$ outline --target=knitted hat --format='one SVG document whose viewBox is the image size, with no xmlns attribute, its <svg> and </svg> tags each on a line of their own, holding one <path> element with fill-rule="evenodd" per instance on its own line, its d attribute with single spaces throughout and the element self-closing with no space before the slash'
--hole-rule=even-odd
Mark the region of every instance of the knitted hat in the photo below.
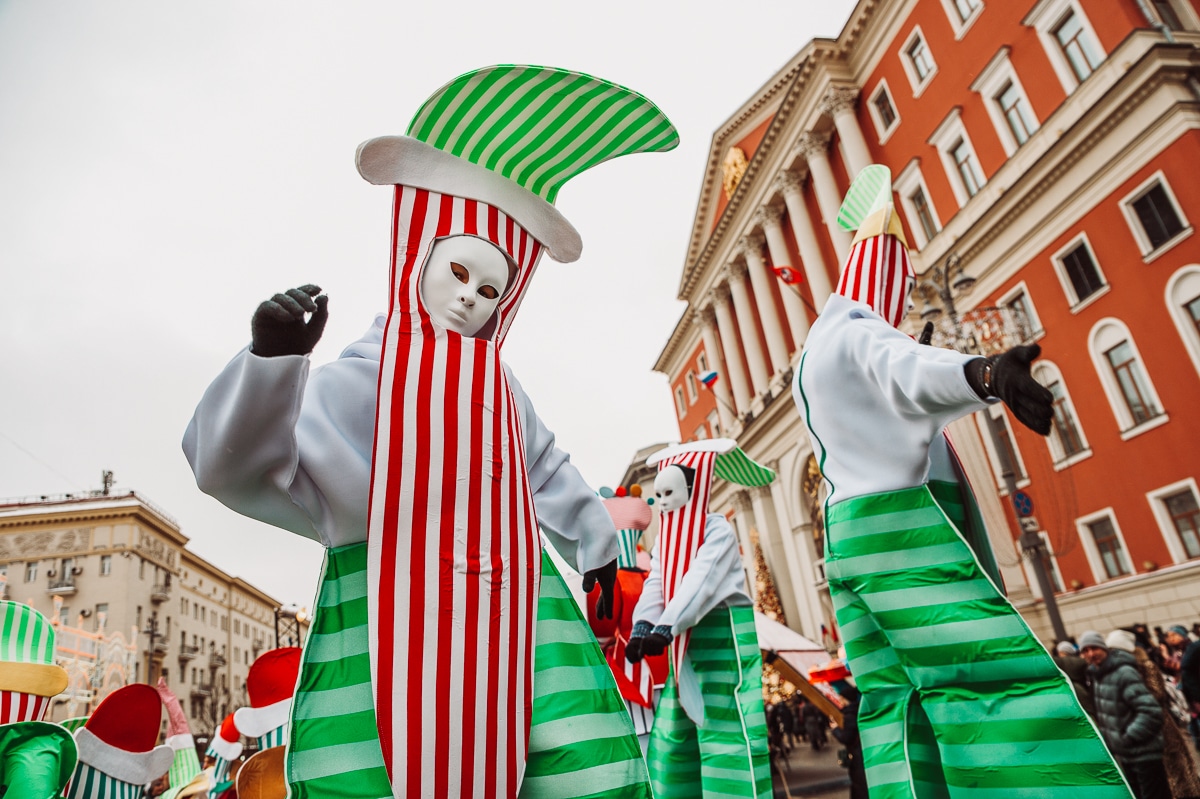
<svg viewBox="0 0 1200 799">
<path fill-rule="evenodd" d="M 1133 653 L 1136 647 L 1136 640 L 1134 634 L 1126 630 L 1119 629 L 1110 632 L 1105 641 L 1107 647 L 1111 650 L 1118 650 Z"/>
<path fill-rule="evenodd" d="M 0 726 L 0 794 L 6 799 L 45 799 L 58 796 L 76 766 L 77 754 L 75 743 L 70 733 L 59 725 L 40 721 L 28 721 Z"/>
<path fill-rule="evenodd" d="M 283 743 L 284 728 L 288 721 L 300 665 L 301 651 L 300 647 L 284 647 L 265 652 L 254 661 L 248 673 L 246 686 L 252 706 L 239 708 L 234 714 L 234 720 L 238 731 L 250 737 L 261 738 L 268 737 L 281 739 L 268 741 L 269 745 L 278 745 Z M 269 735 L 277 731 L 279 735 Z"/>
<path fill-rule="evenodd" d="M 44 616 L 28 605 L 10 601 L 0 601 L 0 709 L 0 724 L 41 719 L 52 697 L 62 692 L 67 687 L 68 679 L 66 671 L 54 663 L 55 635 L 54 628 Z"/>
<path fill-rule="evenodd" d="M 1056 650 L 1058 654 L 1066 656 L 1071 655 L 1078 655 L 1078 648 L 1071 641 L 1060 641 L 1056 646 Z"/>
<path fill-rule="evenodd" d="M 545 246 L 551 257 L 563 263 L 577 260 L 583 247 L 578 233 L 553 205 L 561 186 L 571 177 L 609 159 L 636 152 L 660 152 L 673 149 L 679 142 L 677 130 L 655 105 L 641 94 L 613 83 L 578 72 L 540 66 L 496 65 L 466 73 L 437 90 L 419 109 L 404 136 L 388 136 L 370 140 L 359 146 L 356 160 L 361 176 L 376 185 L 398 184 L 480 201 L 502 210 Z"/>
<path fill-rule="evenodd" d="M 1180 625 L 1173 625 L 1167 628 L 1167 632 L 1173 632 L 1185 638 L 1189 637 L 1188 636 L 1188 630 L 1184 626 Z"/>
<path fill-rule="evenodd" d="M 1086 631 L 1077 638 L 1080 651 L 1088 647 L 1099 647 L 1107 650 L 1109 648 L 1104 638 L 1099 632 L 1093 631 Z"/>
<path fill-rule="evenodd" d="M 94 783 L 112 786 L 113 795 L 121 795 L 118 787 L 144 785 L 167 773 L 174 759 L 174 751 L 167 744 L 156 746 L 163 706 L 158 693 L 150 685 L 130 684 L 114 691 L 105 698 L 91 715 L 85 725 L 74 732 L 79 760 L 66 795 L 70 799 L 90 799 L 95 794 Z"/>
</svg>

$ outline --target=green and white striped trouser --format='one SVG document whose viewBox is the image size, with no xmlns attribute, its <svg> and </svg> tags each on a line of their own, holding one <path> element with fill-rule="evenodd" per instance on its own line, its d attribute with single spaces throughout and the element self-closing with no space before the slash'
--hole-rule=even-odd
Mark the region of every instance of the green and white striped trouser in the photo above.
<svg viewBox="0 0 1200 799">
<path fill-rule="evenodd" d="M 647 759 L 655 796 L 659 799 L 717 799 L 721 797 L 770 797 L 772 792 L 766 723 L 762 697 L 762 664 L 752 607 L 721 608 L 711 611 L 692 629 L 686 655 L 696 672 L 704 702 L 705 724 L 698 727 L 686 714 L 679 701 L 677 684 L 673 672 L 668 679 L 655 715 Z"/>
<path fill-rule="evenodd" d="M 827 511 L 826 572 L 850 667 L 863 698 L 858 716 L 871 799 L 1026 799 L 1130 799 L 1122 775 L 1065 678 L 1017 612 L 988 579 L 948 515 L 961 516 L 962 505 L 955 485 L 931 485 L 855 498 L 831 506 Z"/>
<path fill-rule="evenodd" d="M 640 748 L 616 684 L 591 631 L 549 557 L 543 554 L 536 640 L 533 706 L 529 755 L 520 795 L 524 799 L 601 797 L 647 799 L 651 796 Z M 392 795 L 378 740 L 371 688 L 367 646 L 366 575 L 366 545 L 361 544 L 328 550 L 310 635 L 305 644 L 300 675 L 292 711 L 286 766 L 292 799 L 389 799 Z"/>
<path fill-rule="evenodd" d="M 68 799 L 141 799 L 143 786 L 114 778 L 84 763 L 78 763 L 64 795 Z"/>
</svg>

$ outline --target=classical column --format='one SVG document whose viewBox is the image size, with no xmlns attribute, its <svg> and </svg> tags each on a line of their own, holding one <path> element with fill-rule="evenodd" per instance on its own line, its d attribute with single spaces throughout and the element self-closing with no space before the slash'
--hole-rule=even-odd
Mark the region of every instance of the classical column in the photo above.
<svg viewBox="0 0 1200 799">
<path fill-rule="evenodd" d="M 756 599 L 756 565 L 750 535 L 750 530 L 753 525 L 751 506 L 745 490 L 739 490 L 734 494 L 733 499 L 736 512 L 733 522 L 740 541 L 741 557 L 746 575 L 747 592 L 751 599 Z"/>
<path fill-rule="evenodd" d="M 787 513 L 787 499 L 781 480 L 777 478 L 769 486 L 773 504 L 792 578 L 790 586 L 794 600 L 800 611 L 800 618 L 792 625 L 799 624 L 801 632 L 814 641 L 820 641 L 820 627 L 822 615 L 814 586 L 815 574 L 808 548 L 796 544 L 794 527 Z M 779 462 L 765 464 L 779 475 Z"/>
<path fill-rule="evenodd" d="M 857 117 L 854 112 L 855 102 L 859 94 L 858 89 L 847 87 L 832 87 L 827 92 L 818 106 L 821 112 L 832 119 L 841 139 L 849 173 L 852 178 L 872 162 L 870 154 Z"/>
<path fill-rule="evenodd" d="M 758 321 L 751 307 L 745 281 L 746 268 L 743 261 L 733 261 L 728 266 L 728 282 L 739 329 L 742 335 L 741 343 L 745 352 L 755 398 L 767 393 L 769 376 L 766 363 L 757 334 Z"/>
<path fill-rule="evenodd" d="M 758 526 L 759 536 L 772 573 L 778 595 L 790 625 L 808 625 L 801 617 L 793 588 L 799 574 L 793 551 L 788 550 L 786 537 L 780 535 L 778 526 L 772 519 L 773 513 L 768 512 L 768 506 L 773 504 L 768 486 L 749 488 L 750 499 Z"/>
<path fill-rule="evenodd" d="M 711 299 L 715 312 L 721 340 L 723 358 L 736 402 L 735 407 L 738 414 L 744 413 L 750 407 L 750 392 L 737 345 L 738 341 L 729 300 L 729 290 L 725 284 L 715 289 Z"/>
<path fill-rule="evenodd" d="M 810 290 L 816 310 L 821 311 L 832 290 L 824 257 L 803 196 L 802 177 L 791 171 L 784 171 L 776 177 L 776 186 L 784 198 Z M 780 231 L 780 247 L 786 252 Z M 768 245 L 772 242 L 771 233 L 768 229 Z M 774 248 L 771 255 L 774 259 Z"/>
<path fill-rule="evenodd" d="M 693 317 L 693 321 L 701 326 L 701 332 L 709 366 L 718 373 L 718 379 L 711 389 L 716 397 L 719 416 L 723 436 L 733 425 L 735 414 L 732 408 L 729 374 L 723 353 L 718 343 L 716 312 L 711 302 L 706 300 Z"/>
<path fill-rule="evenodd" d="M 844 261 L 849 251 L 852 238 L 849 232 L 840 227 L 836 220 L 842 198 L 829 162 L 827 152 L 829 141 L 829 135 L 806 132 L 799 137 L 796 147 L 797 154 L 804 158 L 808 165 L 819 207 L 839 261 Z"/>
<path fill-rule="evenodd" d="M 784 265 L 796 267 L 791 263 L 781 225 L 782 209 L 776 206 L 766 206 L 759 209 L 755 217 L 755 222 L 762 227 L 773 264 L 777 266 Z M 796 286 L 782 285 L 781 290 L 785 313 L 798 352 L 806 338 L 810 323 L 804 303 L 800 297 Z M 806 261 L 803 267 L 809 267 Z"/>
<path fill-rule="evenodd" d="M 762 234 L 753 232 L 742 238 L 739 247 L 741 253 L 745 260 L 755 298 L 758 313 L 765 335 L 770 362 L 771 382 L 775 383 L 775 377 L 786 371 L 789 366 L 789 350 L 776 308 L 771 283 L 776 278 L 769 272 L 761 254 L 765 242 Z"/>
</svg>

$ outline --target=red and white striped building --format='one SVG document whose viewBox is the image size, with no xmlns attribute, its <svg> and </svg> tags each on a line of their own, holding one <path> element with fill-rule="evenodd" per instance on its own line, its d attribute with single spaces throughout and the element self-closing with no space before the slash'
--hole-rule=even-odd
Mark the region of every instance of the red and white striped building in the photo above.
<svg viewBox="0 0 1200 799">
<path fill-rule="evenodd" d="M 1068 632 L 1139 622 L 1164 625 L 1200 620 L 1200 353 L 1200 187 L 1192 175 L 1200 156 L 1200 14 L 1193 0 L 860 0 L 837 39 L 812 39 L 714 134 L 677 296 L 689 304 L 654 367 L 669 377 L 682 440 L 726 434 L 780 475 L 773 487 L 748 491 L 724 484 L 715 493 L 712 508 L 732 510 L 747 553 L 753 531 L 759 534 L 791 626 L 812 638 L 833 620 L 823 583 L 819 505 L 806 438 L 788 388 L 809 328 L 836 281 L 851 238 L 834 220 L 852 176 L 869 163 L 889 165 L 918 280 L 925 288 L 905 329 L 919 330 L 922 313 L 947 329 L 973 309 L 1007 306 L 1021 312 L 1044 353 L 1034 373 L 1057 395 L 1056 430 L 1045 440 L 1012 423 L 999 405 L 1001 445 L 994 446 L 983 418 L 962 419 L 951 430 L 980 498 L 1010 595 L 1040 633 L 1051 635 L 1036 583 L 1016 544 L 1021 528 L 1007 498 L 1005 471 L 1033 501 L 1032 523 L 1052 553 L 1046 558 Z M 778 267 L 790 266 L 803 277 L 795 291 L 775 276 Z M 708 369 L 721 375 L 711 392 L 698 379 Z"/>
</svg>

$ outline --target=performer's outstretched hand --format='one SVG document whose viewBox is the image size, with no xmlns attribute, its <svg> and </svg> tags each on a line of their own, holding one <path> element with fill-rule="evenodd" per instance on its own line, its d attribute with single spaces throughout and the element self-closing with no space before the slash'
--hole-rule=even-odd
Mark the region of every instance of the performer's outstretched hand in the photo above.
<svg viewBox="0 0 1200 799">
<path fill-rule="evenodd" d="M 582 589 L 585 593 L 590 593 L 598 582 L 601 590 L 595 606 L 595 613 L 598 619 L 613 619 L 614 589 L 619 562 L 615 559 L 609 563 L 599 568 L 587 571 L 583 576 Z"/>
<path fill-rule="evenodd" d="M 252 318 L 252 343 L 251 350 L 254 354 L 265 357 L 288 355 L 303 355 L 311 352 L 321 337 L 328 317 L 328 296 L 320 294 L 321 288 L 311 283 L 278 294 L 259 305 Z M 312 314 L 306 322 L 305 314 Z"/>
<path fill-rule="evenodd" d="M 1030 363 L 1040 355 L 1040 345 L 1035 344 L 1018 346 L 1000 355 L 985 359 L 981 358 L 968 362 L 965 368 L 968 382 L 981 398 L 997 397 L 1007 405 L 1020 422 L 1030 429 L 1044 436 L 1049 434 L 1053 415 L 1053 396 L 1050 391 L 1035 380 L 1030 373 Z"/>
</svg>

